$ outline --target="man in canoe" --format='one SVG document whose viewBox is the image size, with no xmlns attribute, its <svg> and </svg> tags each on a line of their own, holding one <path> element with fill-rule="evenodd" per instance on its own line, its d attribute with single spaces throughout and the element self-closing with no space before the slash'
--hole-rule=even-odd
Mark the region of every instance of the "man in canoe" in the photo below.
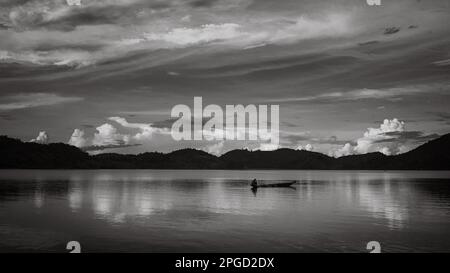
<svg viewBox="0 0 450 273">
<path fill-rule="evenodd" d="M 253 188 L 257 188 L 258 184 L 257 186 L 257 180 L 255 179 L 254 178 L 251 184 L 252 189 Z"/>
</svg>

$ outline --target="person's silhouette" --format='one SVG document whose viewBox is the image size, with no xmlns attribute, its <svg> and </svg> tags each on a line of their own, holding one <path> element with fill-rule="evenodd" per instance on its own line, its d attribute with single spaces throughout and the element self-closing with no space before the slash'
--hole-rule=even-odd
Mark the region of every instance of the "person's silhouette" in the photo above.
<svg viewBox="0 0 450 273">
<path fill-rule="evenodd" d="M 252 188 L 257 188 L 257 180 L 255 179 L 254 178 L 251 184 Z"/>
</svg>

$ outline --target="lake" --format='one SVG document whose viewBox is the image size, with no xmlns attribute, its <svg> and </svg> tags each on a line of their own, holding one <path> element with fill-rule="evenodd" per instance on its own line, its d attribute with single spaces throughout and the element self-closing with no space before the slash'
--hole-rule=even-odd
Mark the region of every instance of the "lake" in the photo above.
<svg viewBox="0 0 450 273">
<path fill-rule="evenodd" d="M 379 241 L 382 252 L 450 252 L 450 172 L 410 171 L 309 171 L 147 170 L 0 170 L 0 252 L 68 252 L 65 245 L 70 241 L 79 241 L 84 252 L 368 252 L 365 245 L 370 241 Z M 299 180 L 293 188 L 263 188 L 253 191 L 248 186 L 251 178 L 257 178 L 262 184 L 282 180 Z"/>
</svg>

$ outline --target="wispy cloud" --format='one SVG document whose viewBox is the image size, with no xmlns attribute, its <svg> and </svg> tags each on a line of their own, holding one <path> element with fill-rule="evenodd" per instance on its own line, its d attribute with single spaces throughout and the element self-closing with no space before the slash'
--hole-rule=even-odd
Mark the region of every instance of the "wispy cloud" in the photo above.
<svg viewBox="0 0 450 273">
<path fill-rule="evenodd" d="M 188 5 L 186 10 L 186 4 L 199 1 L 168 1 L 166 5 L 161 2 L 133 1 L 90 1 L 78 7 L 70 7 L 65 4 L 33 1 L 13 7 L 4 17 L 9 18 L 11 28 L 4 32 L 0 32 L 0 62 L 9 62 L 13 61 L 28 62 L 39 65 L 59 65 L 77 67 L 83 67 L 124 56 L 130 53 L 144 50 L 153 51 L 164 49 L 176 49 L 207 45 L 222 50 L 227 48 L 238 49 L 249 49 L 272 44 L 288 44 L 306 40 L 346 36 L 355 34 L 357 28 L 352 23 L 352 12 L 328 12 L 321 16 L 298 15 L 280 16 L 261 15 L 249 17 L 242 16 L 242 13 L 230 13 L 237 6 L 224 4 L 226 2 L 233 2 L 239 6 L 239 0 L 234 1 L 216 1 L 222 9 L 219 13 L 216 5 Z M 202 10 L 199 15 L 188 21 L 179 19 L 186 17 L 186 13 L 199 8 L 208 8 L 208 12 Z M 162 11 L 165 16 L 154 16 Z M 215 18 L 204 19 L 206 14 Z M 172 14 L 185 14 L 179 18 Z M 244 3 L 240 8 L 246 8 Z M 8 43 L 1 41 L 8 39 Z"/>
<path fill-rule="evenodd" d="M 93 56 L 92 54 L 85 50 L 73 49 L 65 49 L 61 50 L 57 49 L 56 50 L 44 51 L 37 50 L 33 51 L 33 50 L 22 51 L 18 53 L 10 51 L 0 50 L 0 62 L 8 62 L 29 63 L 37 65 L 46 65 L 65 66 L 78 68 L 83 67 L 90 65 L 94 63 Z"/>
<path fill-rule="evenodd" d="M 433 121 L 443 122 L 444 123 L 448 125 L 450 125 L 450 113 L 448 112 L 431 112 L 429 113 L 433 115 Z"/>
<path fill-rule="evenodd" d="M 84 99 L 80 97 L 66 97 L 51 93 L 31 93 L 29 94 L 22 94 L 4 97 L 1 98 L 0 109 L 1 110 L 5 111 L 37 107 L 55 105 L 65 103 L 76 102 Z"/>
<path fill-rule="evenodd" d="M 168 110 L 144 110 L 142 111 L 119 111 L 118 113 L 122 115 L 130 115 L 128 116 L 140 115 L 147 116 L 145 115 L 152 116 L 170 116 L 170 111 Z"/>
<path fill-rule="evenodd" d="M 220 41 L 233 39 L 245 34 L 239 31 L 240 25 L 233 23 L 227 23 L 223 24 L 209 24 L 196 28 L 175 28 L 166 33 L 151 33 L 145 34 L 145 41 L 162 41 L 181 46 L 192 45 L 202 43 L 206 43 L 214 41 Z"/>
<path fill-rule="evenodd" d="M 450 59 L 444 59 L 446 60 L 442 60 L 434 62 L 432 63 L 438 66 L 449 66 L 450 64 Z"/>
<path fill-rule="evenodd" d="M 294 97 L 265 100 L 268 102 L 302 102 L 321 101 L 326 102 L 347 101 L 351 101 L 367 99 L 396 99 L 405 96 L 413 95 L 426 92 L 429 88 L 407 87 L 402 87 L 398 88 L 378 89 L 364 89 L 356 90 L 345 92 L 333 92 L 320 94 L 312 96 Z"/>
</svg>

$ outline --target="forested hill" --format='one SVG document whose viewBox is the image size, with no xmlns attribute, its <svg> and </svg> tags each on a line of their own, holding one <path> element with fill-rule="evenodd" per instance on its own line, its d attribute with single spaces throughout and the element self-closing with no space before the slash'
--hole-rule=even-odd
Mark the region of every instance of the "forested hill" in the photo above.
<svg viewBox="0 0 450 273">
<path fill-rule="evenodd" d="M 25 142 L 5 136 L 0 136 L 0 168 L 35 169 L 324 169 L 337 169 L 342 170 L 353 169 L 376 170 L 450 170 L 450 133 L 431 141 L 401 155 L 387 156 L 380 153 L 373 153 L 335 158 L 316 152 L 301 151 L 289 149 L 281 149 L 274 151 L 258 151 L 234 150 L 218 157 L 199 150 L 191 149 L 184 149 L 165 154 L 156 152 L 128 155 L 111 153 L 96 155 L 91 155 L 73 146 L 61 143 L 41 144 Z"/>
</svg>

